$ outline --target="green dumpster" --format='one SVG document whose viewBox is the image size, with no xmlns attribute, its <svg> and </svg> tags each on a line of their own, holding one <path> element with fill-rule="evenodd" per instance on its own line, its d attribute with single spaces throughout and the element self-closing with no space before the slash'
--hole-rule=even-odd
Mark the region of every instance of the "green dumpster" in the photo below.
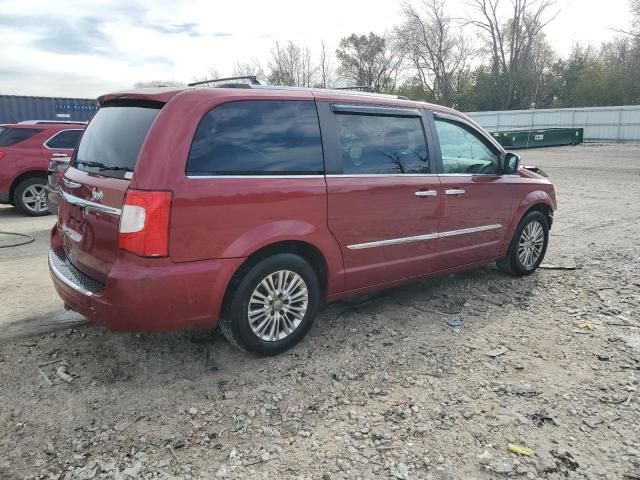
<svg viewBox="0 0 640 480">
<path fill-rule="evenodd" d="M 584 128 L 549 128 L 545 129 L 517 130 L 489 132 L 503 147 L 512 149 L 546 147 L 568 145 L 576 145 L 583 142 Z"/>
</svg>

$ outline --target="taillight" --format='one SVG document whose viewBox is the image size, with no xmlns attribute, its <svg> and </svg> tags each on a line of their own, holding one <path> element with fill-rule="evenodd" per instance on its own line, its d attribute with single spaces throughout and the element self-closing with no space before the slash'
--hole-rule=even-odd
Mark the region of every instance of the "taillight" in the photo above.
<svg viewBox="0 0 640 480">
<path fill-rule="evenodd" d="M 2 151 L 0 151 L 0 160 L 2 160 L 6 154 L 6 152 Z"/>
<path fill-rule="evenodd" d="M 119 248 L 144 257 L 164 257 L 168 256 L 169 221 L 172 196 L 171 192 L 161 191 L 150 191 L 128 190 L 126 194 L 120 220 L 119 237 Z"/>
</svg>

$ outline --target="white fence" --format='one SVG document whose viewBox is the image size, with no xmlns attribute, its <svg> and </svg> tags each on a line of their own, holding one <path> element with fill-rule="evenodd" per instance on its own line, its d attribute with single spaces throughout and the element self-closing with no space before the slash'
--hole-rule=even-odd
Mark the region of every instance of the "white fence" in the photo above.
<svg viewBox="0 0 640 480">
<path fill-rule="evenodd" d="M 472 112 L 467 114 L 488 131 L 560 127 L 584 127 L 584 142 L 640 142 L 640 106 L 618 106 L 614 107 L 599 107 L 556 109 L 527 110 L 481 112 Z"/>
</svg>

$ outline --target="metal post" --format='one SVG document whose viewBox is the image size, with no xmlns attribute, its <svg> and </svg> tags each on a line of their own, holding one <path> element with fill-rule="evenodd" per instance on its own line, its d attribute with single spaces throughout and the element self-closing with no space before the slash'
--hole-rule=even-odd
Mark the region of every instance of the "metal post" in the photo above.
<svg viewBox="0 0 640 480">
<path fill-rule="evenodd" d="M 618 144 L 622 141 L 621 134 L 622 136 L 622 123 L 623 111 L 623 107 L 620 107 L 620 109 L 618 119 L 617 139 Z"/>
</svg>

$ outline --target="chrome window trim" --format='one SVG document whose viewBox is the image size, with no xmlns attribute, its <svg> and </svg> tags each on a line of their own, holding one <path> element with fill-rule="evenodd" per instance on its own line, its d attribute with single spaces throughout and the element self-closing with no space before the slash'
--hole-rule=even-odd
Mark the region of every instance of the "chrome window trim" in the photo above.
<svg viewBox="0 0 640 480">
<path fill-rule="evenodd" d="M 62 190 L 59 190 L 60 196 L 68 202 L 90 210 L 106 213 L 117 216 L 121 216 L 121 209 L 111 207 L 90 201 L 86 200 L 80 198 L 70 194 Z"/>
<path fill-rule="evenodd" d="M 50 147 L 46 144 L 58 135 L 64 132 L 69 131 L 78 131 L 82 132 L 83 130 L 84 129 L 79 129 L 75 128 L 77 129 L 64 129 L 57 132 L 50 137 L 45 141 L 43 143 L 43 147 L 49 150 L 69 150 L 73 151 L 75 149 L 73 148 L 60 148 Z"/>
<path fill-rule="evenodd" d="M 267 174 L 263 175 L 187 175 L 186 178 L 191 179 L 297 179 L 324 178 L 324 175 L 319 174 L 309 175 L 272 175 Z"/>
<path fill-rule="evenodd" d="M 419 110 L 414 108 L 393 107 L 357 104 L 348 104 L 332 103 L 331 108 L 332 112 L 338 114 L 356 114 L 380 116 L 412 117 L 419 118 L 422 116 Z"/>
<path fill-rule="evenodd" d="M 439 175 L 435 173 L 425 174 L 359 174 L 356 173 L 352 174 L 327 174 L 326 177 L 329 178 L 341 178 L 358 177 L 362 177 L 366 178 L 368 177 L 372 178 L 385 177 L 436 177 Z"/>
<path fill-rule="evenodd" d="M 51 250 L 48 256 L 48 262 L 50 271 L 61 281 L 76 291 L 86 296 L 92 296 L 93 292 L 88 291 L 79 285 L 73 282 L 61 273 L 53 263 L 52 259 L 53 251 Z"/>
<path fill-rule="evenodd" d="M 432 240 L 439 238 L 444 238 L 481 232 L 494 230 L 503 228 L 502 224 L 491 224 L 493 225 L 488 225 L 436 233 L 408 237 L 404 237 L 392 239 L 348 245 L 347 248 L 350 250 L 358 250 L 393 245 L 397 245 Z"/>
<path fill-rule="evenodd" d="M 465 177 L 488 176 L 497 177 L 512 176 L 520 176 L 516 173 L 512 174 L 498 173 L 444 173 L 438 175 L 441 177 Z"/>
</svg>

